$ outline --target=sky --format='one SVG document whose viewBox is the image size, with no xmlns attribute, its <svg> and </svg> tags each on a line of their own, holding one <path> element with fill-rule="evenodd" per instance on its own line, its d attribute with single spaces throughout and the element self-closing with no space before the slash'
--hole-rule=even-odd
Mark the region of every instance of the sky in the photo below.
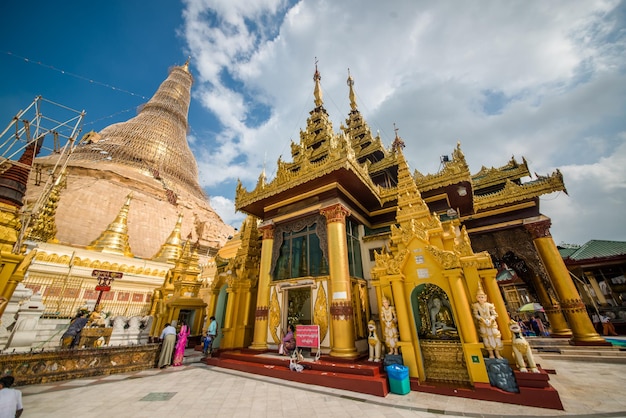
<svg viewBox="0 0 626 418">
<path fill-rule="evenodd" d="M 290 143 L 298 141 L 313 105 L 315 63 L 321 73 L 324 103 L 337 133 L 350 112 L 347 77 L 353 76 L 358 108 L 373 132 L 379 132 L 384 145 L 390 147 L 396 132 L 406 142 L 404 153 L 411 169 L 429 175 L 442 170 L 441 156 L 451 155 L 458 141 L 472 173 L 525 158 L 533 176 L 562 172 L 568 193 L 559 192 L 541 196 L 540 211 L 552 219 L 551 233 L 557 244 L 583 244 L 592 239 L 626 241 L 626 2 L 613 0 L 490 1 L 352 0 L 150 0 L 67 0 L 60 2 L 25 0 L 0 4 L 3 23 L 0 27 L 0 128 L 38 96 L 84 113 L 82 132 L 99 131 L 110 124 L 131 119 L 165 79 L 171 66 L 183 64 L 189 58 L 193 81 L 188 140 L 198 163 L 200 182 L 223 221 L 239 228 L 245 215 L 233 211 L 237 180 L 252 191 L 263 169 L 271 182 L 279 157 L 291 162 Z"/>
</svg>

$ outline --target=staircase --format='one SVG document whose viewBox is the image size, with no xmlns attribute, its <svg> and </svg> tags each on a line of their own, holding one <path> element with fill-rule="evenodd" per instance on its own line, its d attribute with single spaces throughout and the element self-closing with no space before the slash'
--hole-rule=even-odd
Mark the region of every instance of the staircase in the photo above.
<svg viewBox="0 0 626 418">
<path fill-rule="evenodd" d="M 600 346 L 580 346 L 570 345 L 569 339 L 534 337 L 529 337 L 527 340 L 535 353 L 543 359 L 593 362 L 621 364 L 626 364 L 626 337 L 616 338 L 607 337 L 607 341 L 614 345 Z"/>
<path fill-rule="evenodd" d="M 317 361 L 306 357 L 300 363 L 305 369 L 301 372 L 291 371 L 289 367 L 290 362 L 288 357 L 281 356 L 274 352 L 259 353 L 248 350 L 218 352 L 217 356 L 202 359 L 202 361 L 209 365 L 260 375 L 298 382 L 374 395 L 384 397 L 389 393 L 389 386 L 386 376 L 382 370 L 382 363 L 374 363 L 359 361 L 328 360 L 323 357 Z"/>
</svg>

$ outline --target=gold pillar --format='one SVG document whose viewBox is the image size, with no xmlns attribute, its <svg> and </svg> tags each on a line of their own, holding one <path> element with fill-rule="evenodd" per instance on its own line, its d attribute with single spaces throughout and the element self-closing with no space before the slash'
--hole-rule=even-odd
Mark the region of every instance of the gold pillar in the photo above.
<svg viewBox="0 0 626 418">
<path fill-rule="evenodd" d="M 408 367 L 410 376 L 415 377 L 419 377 L 419 372 L 416 355 L 413 349 L 411 326 L 412 322 L 411 319 L 410 298 L 406 298 L 404 287 L 405 285 L 403 276 L 400 274 L 388 276 L 391 286 L 398 324 L 398 332 L 399 336 L 397 344 L 401 349 L 401 353 L 404 365 Z"/>
<path fill-rule="evenodd" d="M 575 285 L 572 280 L 560 254 L 549 232 L 550 220 L 544 220 L 524 225 L 531 234 L 540 258 L 547 271 L 560 302 L 562 310 L 572 330 L 573 336 L 571 342 L 576 345 L 609 345 L 595 330 Z"/>
<path fill-rule="evenodd" d="M 478 334 L 472 312 L 470 307 L 471 303 L 468 297 L 465 285 L 464 286 L 463 275 L 460 269 L 454 269 L 450 270 L 444 270 L 443 274 L 449 282 L 452 294 L 452 300 L 456 314 L 455 318 L 456 324 L 461 336 L 463 345 L 463 351 L 468 371 L 471 377 L 472 382 L 489 383 L 489 378 L 484 363 L 480 361 L 483 357 L 482 352 L 483 344 L 479 341 Z M 473 275 L 473 280 L 477 282 L 479 279 L 476 267 L 470 267 L 468 272 L 468 263 L 464 263 L 464 273 L 470 276 Z"/>
<path fill-rule="evenodd" d="M 532 281 L 538 296 L 540 304 L 544 307 L 545 313 L 550 323 L 551 329 L 550 336 L 558 338 L 572 338 L 572 332 L 558 302 L 554 301 L 549 295 L 539 276 L 535 273 L 532 278 Z"/>
<path fill-rule="evenodd" d="M 257 298 L 253 341 L 250 348 L 257 350 L 264 350 L 268 348 L 267 342 L 268 322 L 271 274 L 271 263 L 274 240 L 274 226 L 272 222 L 257 228 L 263 234 Z"/>
<path fill-rule="evenodd" d="M 348 263 L 347 238 L 346 232 L 345 219 L 350 214 L 349 210 L 339 203 L 319 210 L 321 214 L 326 217 L 327 222 L 330 283 L 331 293 L 330 297 L 331 331 L 331 339 L 332 343 L 330 355 L 335 357 L 352 358 L 357 357 L 358 353 L 355 346 L 355 339 L 351 284 Z"/>
<path fill-rule="evenodd" d="M 6 299 L 7 303 L 0 303 L 0 317 L 1 317 L 18 284 L 23 281 L 26 272 L 31 263 L 32 260 L 36 253 L 36 250 L 31 250 L 28 255 L 0 252 L 0 259 L 1 263 L 0 268 L 0 295 Z"/>
</svg>

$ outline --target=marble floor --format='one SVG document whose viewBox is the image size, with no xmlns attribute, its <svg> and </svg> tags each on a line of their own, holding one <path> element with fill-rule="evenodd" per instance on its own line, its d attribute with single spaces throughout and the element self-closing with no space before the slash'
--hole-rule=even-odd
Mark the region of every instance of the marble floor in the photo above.
<svg viewBox="0 0 626 418">
<path fill-rule="evenodd" d="M 53 417 L 101 418 L 144 417 L 273 417 L 357 417 L 361 418 L 430 417 L 555 417 L 562 416 L 585 417 L 626 417 L 626 364 L 614 364 L 556 360 L 543 360 L 536 354 L 535 359 L 546 369 L 556 369 L 556 375 L 550 375 L 551 384 L 558 390 L 565 410 L 561 411 L 413 392 L 406 395 L 390 394 L 385 398 L 346 391 L 296 383 L 209 366 L 196 362 L 177 367 L 147 370 L 131 373 L 20 387 L 23 393 L 24 418 Z"/>
</svg>

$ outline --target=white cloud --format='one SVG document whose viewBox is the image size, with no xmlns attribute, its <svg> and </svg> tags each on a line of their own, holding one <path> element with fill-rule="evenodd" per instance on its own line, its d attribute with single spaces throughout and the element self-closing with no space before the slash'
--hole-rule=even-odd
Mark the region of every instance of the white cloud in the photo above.
<svg viewBox="0 0 626 418">
<path fill-rule="evenodd" d="M 239 212 L 235 212 L 234 207 L 234 202 L 233 200 L 223 196 L 211 196 L 210 201 L 212 207 L 220 216 L 225 223 L 239 229 L 243 220 L 245 219 L 245 214 Z"/>
<path fill-rule="evenodd" d="M 210 189 L 239 178 L 247 188 L 253 188 L 264 165 L 271 181 L 278 156 L 290 161 L 290 140 L 299 141 L 299 130 L 305 128 L 308 113 L 313 107 L 313 76 L 315 57 L 319 59 L 324 101 L 337 131 L 350 110 L 346 83 L 348 68 L 354 78 L 359 108 L 373 131 L 380 130 L 384 143 L 392 144 L 394 122 L 407 145 L 405 152 L 411 167 L 427 174 L 439 170 L 439 155 L 451 153 L 459 139 L 473 173 L 485 166 L 503 166 L 512 155 L 528 158 L 531 170 L 544 175 L 561 167 L 571 197 L 544 197 L 543 211 L 553 219 L 555 241 L 583 242 L 602 231 L 626 241 L 624 230 L 608 229 L 609 219 L 602 216 L 600 202 L 610 202 L 623 212 L 625 203 L 605 188 L 608 176 L 623 181 L 625 177 L 603 169 L 622 155 L 626 93 L 625 75 L 626 35 L 618 30 L 625 24 L 614 10 L 623 6 L 617 1 L 604 0 L 504 2 L 353 1 L 303 0 L 291 5 L 280 1 L 187 1 L 185 34 L 198 78 L 193 94 L 219 119 L 224 128 L 214 137 L 195 141 L 203 184 Z M 588 202 L 585 192 L 594 196 L 594 202 Z"/>
</svg>

